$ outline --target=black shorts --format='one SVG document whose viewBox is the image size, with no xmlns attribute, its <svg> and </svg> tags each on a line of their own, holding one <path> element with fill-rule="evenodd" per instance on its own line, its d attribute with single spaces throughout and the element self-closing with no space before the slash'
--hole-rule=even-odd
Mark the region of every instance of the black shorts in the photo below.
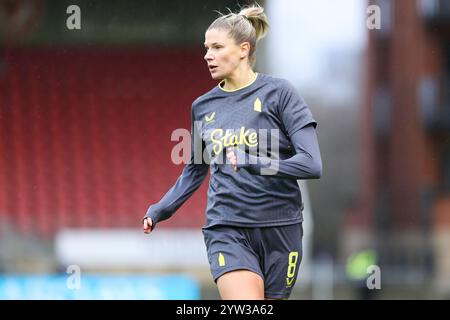
<svg viewBox="0 0 450 320">
<path fill-rule="evenodd" d="M 260 275 L 264 281 L 265 298 L 272 298 L 287 299 L 290 295 L 297 278 L 299 266 L 302 258 L 302 241 L 303 233 L 302 222 L 291 225 L 273 227 L 247 228 L 221 225 L 203 229 L 203 233 L 212 275 L 215 282 L 222 274 L 235 270 L 244 269 L 252 271 Z"/>
</svg>

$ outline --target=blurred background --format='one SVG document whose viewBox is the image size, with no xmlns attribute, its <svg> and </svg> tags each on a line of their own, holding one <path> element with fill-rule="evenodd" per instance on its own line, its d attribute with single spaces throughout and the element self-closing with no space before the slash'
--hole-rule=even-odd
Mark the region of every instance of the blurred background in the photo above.
<svg viewBox="0 0 450 320">
<path fill-rule="evenodd" d="M 205 223 L 207 180 L 170 220 L 160 223 L 152 235 L 143 235 L 140 222 L 149 205 L 158 201 L 176 181 L 184 166 L 171 162 L 171 151 L 178 141 L 172 141 L 171 134 L 177 128 L 190 129 L 191 102 L 217 84 L 210 77 L 204 59 L 204 32 L 220 11 L 234 10 L 252 1 L 213 0 L 201 1 L 0 0 L 0 299 L 219 299 L 209 268 L 200 227 Z M 299 183 L 305 198 L 305 250 L 299 276 L 291 299 L 450 299 L 450 76 L 450 2 L 442 0 L 315 0 L 267 0 L 258 2 L 264 6 L 272 29 L 258 47 L 256 71 L 288 79 L 306 100 L 319 124 L 317 129 L 325 172 L 321 179 Z"/>
</svg>

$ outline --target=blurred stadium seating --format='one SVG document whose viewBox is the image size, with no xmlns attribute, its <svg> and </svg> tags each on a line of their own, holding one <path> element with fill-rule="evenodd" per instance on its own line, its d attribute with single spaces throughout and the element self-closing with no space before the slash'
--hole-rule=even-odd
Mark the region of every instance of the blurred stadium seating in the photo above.
<svg viewBox="0 0 450 320">
<path fill-rule="evenodd" d="M 0 214 L 22 232 L 30 232 L 50 238 L 58 229 L 74 227 L 140 227 L 140 220 L 150 203 L 157 202 L 173 184 L 183 168 L 171 162 L 171 150 L 176 143 L 170 141 L 171 132 L 178 128 L 190 129 L 190 107 L 193 100 L 213 85 L 206 72 L 199 72 L 205 67 L 199 50 L 153 49 L 48 48 L 44 49 L 28 48 L 4 50 L 0 76 L 0 126 L 3 130 L 0 139 Z M 206 182 L 193 198 L 164 226 L 200 227 L 204 221 Z"/>
</svg>

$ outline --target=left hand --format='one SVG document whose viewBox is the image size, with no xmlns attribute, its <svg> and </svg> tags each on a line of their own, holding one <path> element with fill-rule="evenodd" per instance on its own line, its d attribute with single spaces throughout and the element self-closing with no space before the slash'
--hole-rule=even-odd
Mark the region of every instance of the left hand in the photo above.
<svg viewBox="0 0 450 320">
<path fill-rule="evenodd" d="M 227 155 L 226 153 L 228 160 L 229 160 L 234 171 L 239 171 L 239 170 L 237 166 L 237 158 L 236 154 L 234 150 L 230 148 L 230 149 L 227 150 Z"/>
</svg>

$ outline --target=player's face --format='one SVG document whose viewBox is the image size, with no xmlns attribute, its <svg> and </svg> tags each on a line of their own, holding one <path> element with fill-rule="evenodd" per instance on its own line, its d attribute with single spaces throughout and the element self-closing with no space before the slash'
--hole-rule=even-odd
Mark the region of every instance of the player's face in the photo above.
<svg viewBox="0 0 450 320">
<path fill-rule="evenodd" d="M 218 80 L 228 78 L 238 67 L 242 61 L 242 56 L 243 54 L 241 46 L 237 45 L 234 39 L 233 39 L 228 35 L 228 31 L 217 29 L 210 29 L 205 34 L 205 48 L 207 51 L 204 57 L 208 65 L 209 70 L 213 79 Z"/>
</svg>

